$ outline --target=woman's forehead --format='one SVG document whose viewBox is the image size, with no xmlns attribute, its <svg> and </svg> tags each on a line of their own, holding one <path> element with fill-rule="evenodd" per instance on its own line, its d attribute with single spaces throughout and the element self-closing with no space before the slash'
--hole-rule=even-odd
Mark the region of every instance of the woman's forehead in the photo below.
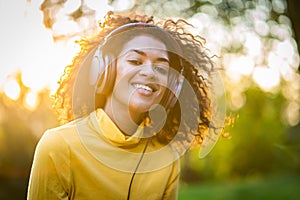
<svg viewBox="0 0 300 200">
<path fill-rule="evenodd" d="M 123 54 L 127 52 L 132 52 L 130 51 L 139 52 L 137 51 L 145 52 L 149 51 L 156 52 L 162 54 L 166 54 L 167 56 L 167 48 L 165 44 L 159 40 L 151 36 L 147 35 L 139 35 L 126 42 L 123 46 L 122 51 L 121 49 L 121 54 Z"/>
<path fill-rule="evenodd" d="M 178 55 L 182 55 L 181 47 L 173 35 L 163 29 L 150 24 L 149 26 L 138 26 L 130 25 L 129 27 L 125 26 L 125 28 L 120 28 L 120 31 L 117 27 L 117 31 L 114 31 L 106 37 L 102 46 L 105 47 L 105 52 L 109 52 L 115 55 L 119 55 L 126 48 L 132 47 L 133 48 L 143 47 L 154 48 L 158 49 L 167 50 Z"/>
</svg>

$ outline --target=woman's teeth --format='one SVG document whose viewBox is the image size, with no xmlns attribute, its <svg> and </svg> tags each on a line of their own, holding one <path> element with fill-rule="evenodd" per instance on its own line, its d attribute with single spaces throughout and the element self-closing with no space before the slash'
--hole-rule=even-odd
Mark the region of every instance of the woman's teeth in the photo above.
<svg viewBox="0 0 300 200">
<path fill-rule="evenodd" d="M 141 84 L 134 84 L 134 87 L 137 89 L 143 89 L 148 91 L 153 92 L 153 89 L 148 86 Z"/>
</svg>

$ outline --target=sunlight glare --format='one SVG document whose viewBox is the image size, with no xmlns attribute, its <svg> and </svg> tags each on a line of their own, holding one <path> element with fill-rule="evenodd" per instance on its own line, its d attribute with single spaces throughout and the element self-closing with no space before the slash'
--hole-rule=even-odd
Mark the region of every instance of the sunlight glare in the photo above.
<svg viewBox="0 0 300 200">
<path fill-rule="evenodd" d="M 35 90 L 41 90 L 47 86 L 47 83 L 44 81 L 47 75 L 43 70 L 44 69 L 40 69 L 33 67 L 27 67 L 24 69 L 23 67 L 21 71 L 22 75 L 22 82 L 25 86 Z"/>
<path fill-rule="evenodd" d="M 34 110 L 36 107 L 38 103 L 38 96 L 37 92 L 36 92 L 32 90 L 30 91 L 26 94 L 25 100 L 24 104 L 25 102 L 25 107 L 29 110 Z"/>
<path fill-rule="evenodd" d="M 60 12 L 67 14 L 70 14 L 74 12 L 79 8 L 81 4 L 81 0 L 74 0 L 70 1 L 71 0 L 65 2 L 63 7 L 61 8 Z"/>
<path fill-rule="evenodd" d="M 242 75 L 247 76 L 252 74 L 255 64 L 252 58 L 247 56 L 241 56 L 233 54 L 226 54 L 223 58 L 223 63 L 226 64 L 226 74 L 233 80 L 237 82 L 239 81 Z"/>
<path fill-rule="evenodd" d="M 279 71 L 273 68 L 269 68 L 264 66 L 260 66 L 255 68 L 253 74 L 253 78 L 256 83 L 264 90 L 266 91 L 270 91 L 275 87 L 279 85 L 280 81 L 280 76 Z"/>
<path fill-rule="evenodd" d="M 241 76 L 232 64 L 233 60 L 237 57 L 233 54 L 230 54 L 229 53 L 225 54 L 222 58 L 222 62 L 225 66 L 226 70 L 225 72 L 228 77 L 230 77 L 230 80 L 235 82 L 239 82 L 241 78 Z"/>
<path fill-rule="evenodd" d="M 75 33 L 80 31 L 80 29 L 77 23 L 73 21 L 69 20 L 65 17 L 63 18 L 62 18 L 55 23 L 53 25 L 53 30 L 56 34 L 57 35 L 67 35 L 72 32 L 74 32 Z"/>
<path fill-rule="evenodd" d="M 0 40 L 1 44 L 0 52 L 2 56 L 0 62 L 0 88 L 4 88 L 4 84 L 7 84 L 7 76 L 14 73 L 19 70 L 22 75 L 22 81 L 24 85 L 35 91 L 38 91 L 47 88 L 53 89 L 57 87 L 57 82 L 60 76 L 63 72 L 64 67 L 72 62 L 73 56 L 77 53 L 79 48 L 77 44 L 74 44 L 74 40 L 76 39 L 61 43 L 53 41 L 51 31 L 46 29 L 45 28 L 42 23 L 42 14 L 38 8 L 41 2 L 34 1 L 29 4 L 17 4 L 20 5 L 16 7 L 12 5 L 18 0 L 13 0 L 5 2 L 5 9 L 0 6 L 0 21 L 3 26 Z M 17 99 L 20 94 L 17 89 L 14 93 L 6 88 L 6 93 L 13 99 Z M 66 29 L 66 25 L 60 27 L 61 31 Z M 9 21 L 3 19 L 12 19 Z M 27 15 L 23 15 L 25 11 Z"/>
<path fill-rule="evenodd" d="M 293 70 L 288 63 L 286 59 L 284 59 L 280 56 L 276 55 L 274 52 L 270 52 L 267 58 L 267 62 L 269 67 L 279 70 L 280 73 L 284 80 L 288 81 L 292 80 L 294 76 L 294 72 Z"/>
<path fill-rule="evenodd" d="M 282 57 L 285 58 L 289 59 L 288 58 L 292 57 L 293 53 L 294 53 L 294 49 L 292 43 L 291 45 L 290 41 L 286 40 L 285 41 L 276 43 L 273 45 L 275 45 L 276 53 Z"/>
<path fill-rule="evenodd" d="M 252 73 L 254 66 L 254 62 L 252 58 L 245 56 L 240 56 L 235 59 L 232 60 L 231 65 L 232 69 L 243 75 L 250 75 Z"/>
<path fill-rule="evenodd" d="M 101 1 L 89 0 L 85 0 L 85 4 L 90 8 L 92 8 L 96 10 L 96 19 L 99 20 L 103 18 L 108 11 L 113 10 L 113 7 L 109 6 L 107 0 L 105 2 Z"/>
<path fill-rule="evenodd" d="M 131 8 L 135 5 L 135 0 L 117 0 L 113 1 L 112 5 L 115 9 L 115 11 L 119 12 L 127 10 Z"/>
<path fill-rule="evenodd" d="M 246 40 L 244 46 L 247 50 L 248 55 L 254 58 L 255 57 L 261 58 L 263 54 L 262 53 L 262 46 L 263 46 L 261 41 L 258 35 L 254 33 L 246 33 L 246 37 L 245 35 Z"/>
<path fill-rule="evenodd" d="M 4 92 L 6 96 L 13 100 L 17 100 L 20 96 L 20 92 L 21 90 L 20 86 L 16 80 L 14 79 L 10 79 L 6 81 L 4 85 Z"/>
<path fill-rule="evenodd" d="M 196 29 L 192 29 L 194 28 L 188 29 L 194 32 L 191 33 L 195 34 L 198 34 L 202 32 L 202 30 L 210 24 L 211 24 L 211 20 L 210 16 L 206 15 L 208 14 L 202 13 L 195 13 L 192 18 L 189 18 L 188 21 L 190 23 L 194 26 L 198 28 Z M 198 32 L 195 32 L 196 31 Z"/>
</svg>

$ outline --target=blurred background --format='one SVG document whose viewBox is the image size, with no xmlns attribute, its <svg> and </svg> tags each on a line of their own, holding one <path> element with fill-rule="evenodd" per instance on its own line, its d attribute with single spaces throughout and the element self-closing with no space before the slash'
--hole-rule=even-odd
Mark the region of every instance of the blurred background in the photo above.
<svg viewBox="0 0 300 200">
<path fill-rule="evenodd" d="M 300 80 L 299 56 L 300 24 L 299 0 L 155 0 L 96 0 L 0 0 L 0 25 L 1 29 L 0 48 L 0 199 L 25 199 L 29 174 L 35 146 L 45 130 L 59 125 L 51 106 L 53 93 L 57 87 L 57 82 L 65 66 L 71 63 L 73 57 L 80 48 L 74 41 L 83 36 L 88 36 L 97 31 L 99 22 L 109 9 L 118 13 L 128 13 L 133 11 L 142 14 L 153 15 L 156 19 L 165 18 L 183 18 L 196 27 L 196 33 L 206 39 L 206 46 L 215 57 L 216 65 L 223 68 L 221 74 L 226 93 L 226 104 L 227 114 L 235 122 L 224 130 L 229 137 L 220 137 L 214 148 L 206 157 L 199 159 L 197 150 L 192 150 L 182 158 L 182 172 L 179 199 L 195 200 L 200 199 L 210 200 L 221 199 L 286 199 L 300 199 Z"/>
</svg>

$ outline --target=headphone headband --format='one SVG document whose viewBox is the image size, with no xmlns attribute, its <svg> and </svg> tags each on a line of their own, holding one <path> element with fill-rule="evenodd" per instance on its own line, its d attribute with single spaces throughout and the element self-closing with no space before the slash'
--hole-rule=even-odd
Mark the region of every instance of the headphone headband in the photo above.
<svg viewBox="0 0 300 200">
<path fill-rule="evenodd" d="M 125 24 L 111 31 L 105 38 L 101 46 L 105 46 L 108 41 L 119 34 L 123 33 L 127 31 L 136 30 L 144 31 L 146 33 L 151 35 L 155 35 L 155 37 L 161 39 L 163 43 L 165 43 L 167 47 L 168 47 L 172 49 L 167 49 L 170 51 L 177 54 L 177 55 L 181 56 L 183 52 L 180 45 L 179 44 L 172 36 L 168 31 L 156 25 L 142 22 L 135 22 L 131 23 Z M 137 32 L 133 32 L 134 35 Z"/>
</svg>

